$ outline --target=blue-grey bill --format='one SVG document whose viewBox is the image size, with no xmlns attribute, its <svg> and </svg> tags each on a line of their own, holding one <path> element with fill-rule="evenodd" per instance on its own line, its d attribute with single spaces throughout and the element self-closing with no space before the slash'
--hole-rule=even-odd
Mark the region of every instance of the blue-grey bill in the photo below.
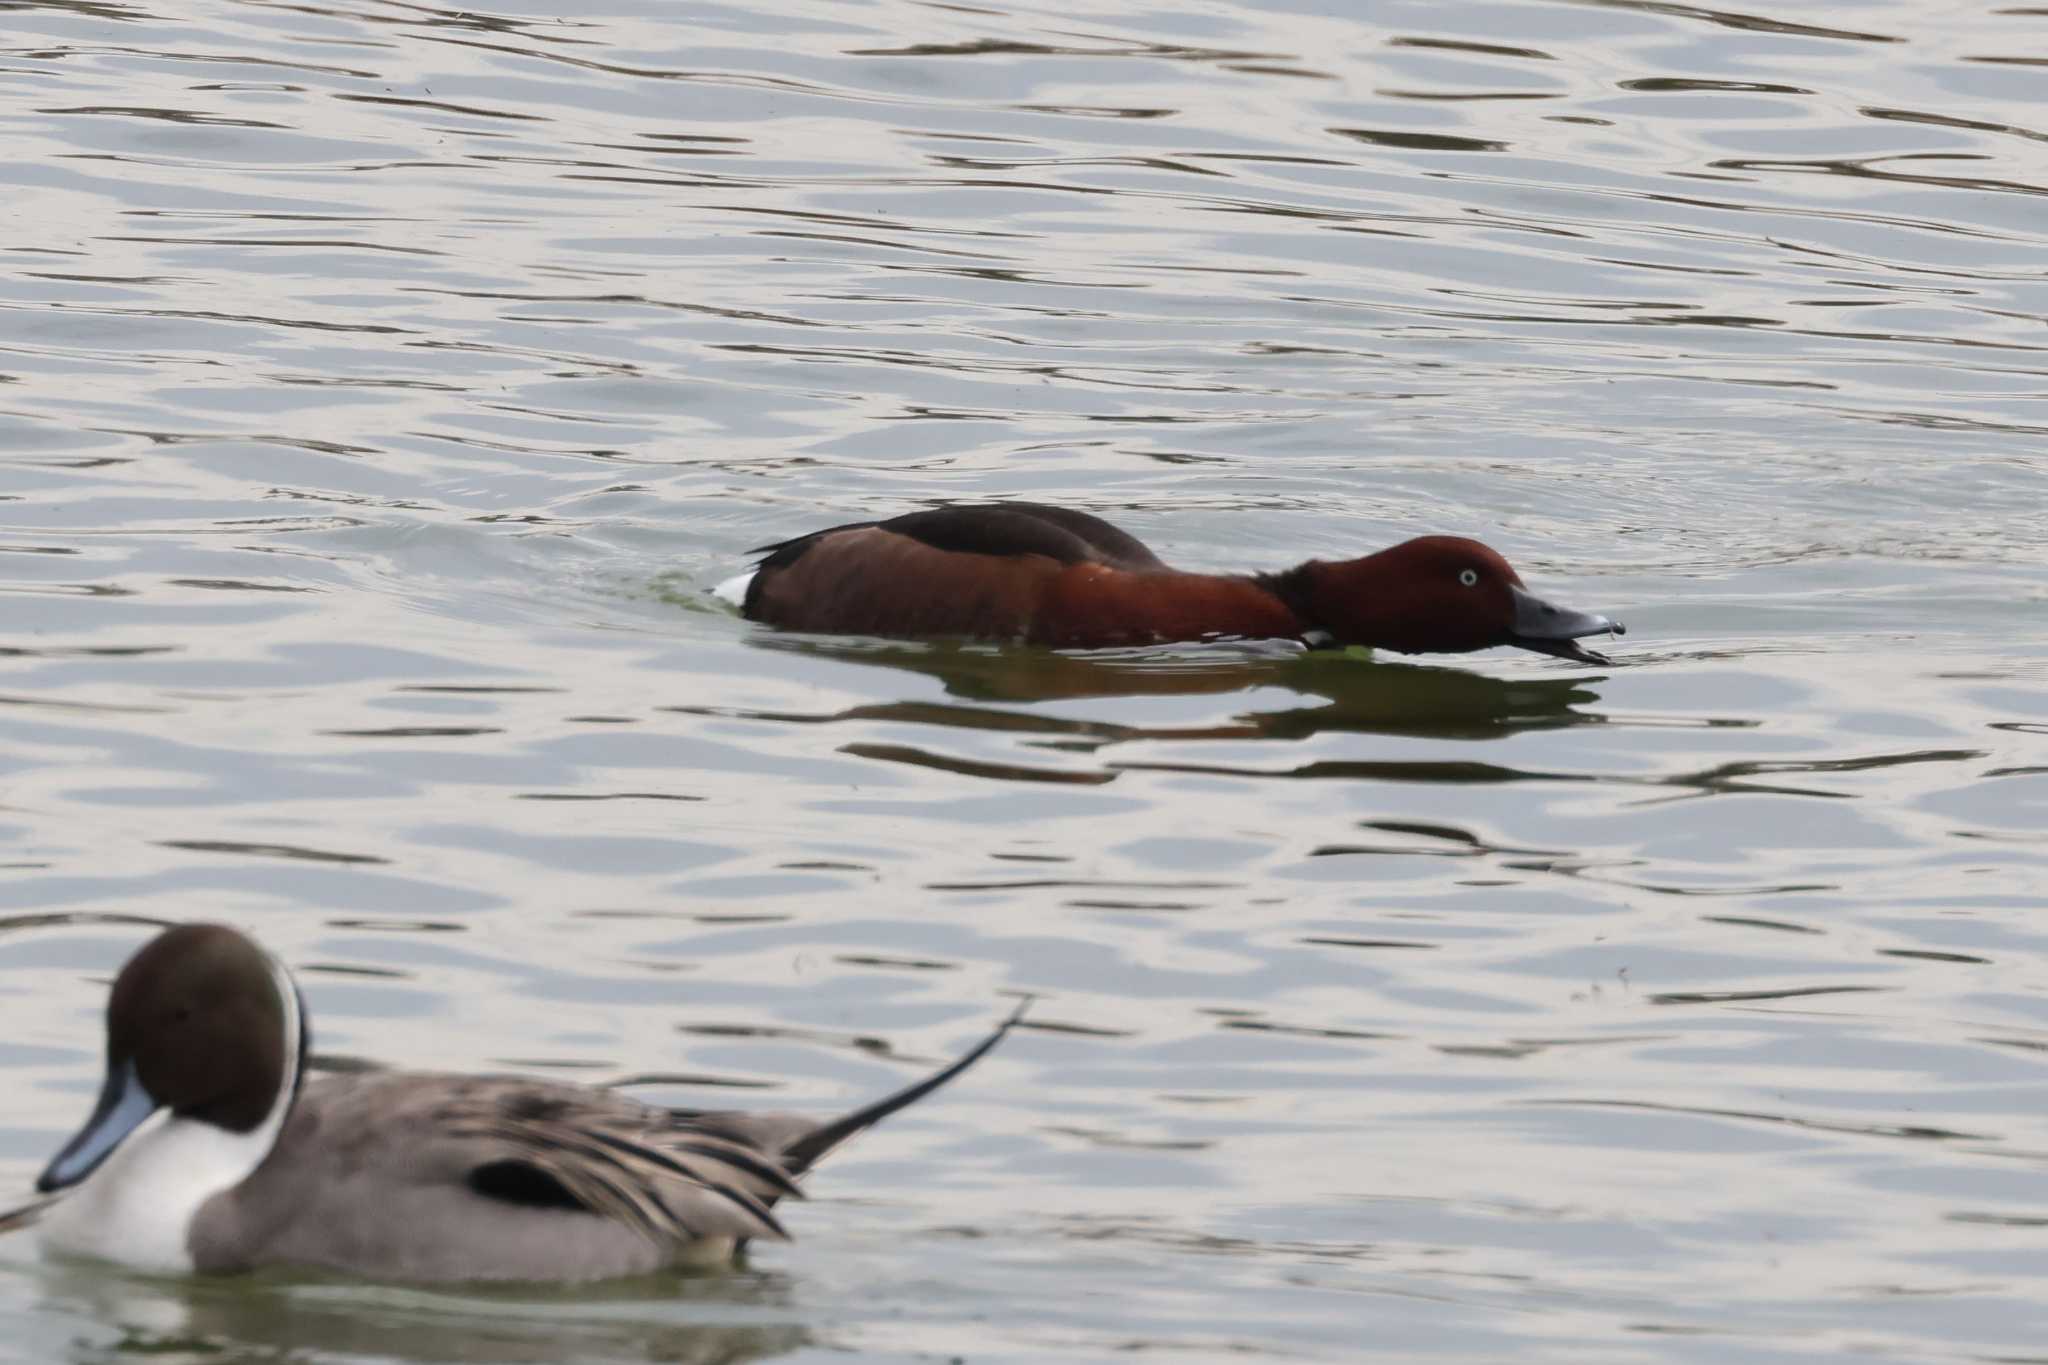
<svg viewBox="0 0 2048 1365">
<path fill-rule="evenodd" d="M 37 1181 L 38 1191 L 48 1193 L 74 1185 L 88 1177 L 128 1136 L 160 1107 L 137 1077 L 132 1060 L 110 1070 L 97 1103 L 85 1125 L 47 1166 Z"/>
<path fill-rule="evenodd" d="M 1577 611 L 1550 603 L 1518 587 L 1510 587 L 1516 612 L 1508 643 L 1537 652 L 1588 663 L 1611 664 L 1610 659 L 1577 643 L 1580 638 L 1598 634 L 1622 635 L 1627 630 L 1622 623 L 1607 616 Z"/>
</svg>

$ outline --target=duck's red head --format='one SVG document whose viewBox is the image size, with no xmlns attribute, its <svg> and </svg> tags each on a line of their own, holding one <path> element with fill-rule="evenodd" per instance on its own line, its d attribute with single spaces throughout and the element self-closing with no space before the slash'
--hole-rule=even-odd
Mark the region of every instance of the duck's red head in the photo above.
<svg viewBox="0 0 2048 1365">
<path fill-rule="evenodd" d="M 1360 559 L 1338 562 L 1312 561 L 1284 576 L 1283 596 L 1311 630 L 1327 631 L 1337 643 L 1373 646 L 1406 653 L 1463 652 L 1510 644 L 1581 661 L 1607 663 L 1605 658 L 1575 643 L 1582 636 L 1625 630 L 1610 618 L 1556 606 L 1528 592 L 1516 570 L 1497 552 L 1474 539 L 1427 535 Z"/>
</svg>

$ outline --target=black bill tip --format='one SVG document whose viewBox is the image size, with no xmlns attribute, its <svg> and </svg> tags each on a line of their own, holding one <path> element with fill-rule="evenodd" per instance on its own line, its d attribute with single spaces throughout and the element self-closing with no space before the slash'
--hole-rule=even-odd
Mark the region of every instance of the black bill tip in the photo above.
<svg viewBox="0 0 2048 1365">
<path fill-rule="evenodd" d="M 1583 637 L 1600 634 L 1624 635 L 1627 629 L 1622 622 L 1603 615 L 1578 611 L 1548 602 L 1519 587 L 1511 588 L 1516 615 L 1506 643 L 1532 651 L 1581 662 L 1611 666 L 1611 659 L 1578 643 Z"/>
</svg>

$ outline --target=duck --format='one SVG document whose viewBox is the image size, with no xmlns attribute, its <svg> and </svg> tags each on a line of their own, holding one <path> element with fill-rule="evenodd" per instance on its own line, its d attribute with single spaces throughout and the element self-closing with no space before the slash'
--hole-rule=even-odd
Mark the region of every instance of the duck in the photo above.
<svg viewBox="0 0 2048 1365">
<path fill-rule="evenodd" d="M 1556 605 L 1532 593 L 1504 556 L 1476 539 L 1428 534 L 1356 559 L 1311 560 L 1275 573 L 1199 574 L 1171 568 L 1137 538 L 1097 516 L 1067 508 L 1027 502 L 941 505 L 882 520 L 837 525 L 749 551 L 761 557 L 751 570 L 716 589 L 748 619 L 797 632 L 901 638 L 948 637 L 1021 642 L 1060 650 L 1226 639 L 1289 639 L 1312 647 L 1361 645 L 1403 653 L 1460 653 L 1507 645 L 1585 663 L 1613 662 L 1578 642 L 1589 635 L 1626 633 L 1621 621 Z"/>
<path fill-rule="evenodd" d="M 308 1015 L 290 971 L 245 934 L 224 924 L 187 923 L 166 928 L 125 962 L 107 999 L 105 1078 L 92 1114 L 41 1172 L 40 1232 L 47 1250 L 153 1273 L 215 1275 L 282 1267 L 398 1282 L 510 1281 L 577 1282 L 731 1264 L 753 1239 L 788 1240 L 775 1204 L 803 1196 L 797 1181 L 841 1142 L 947 1084 L 992 1050 L 1019 1020 L 1022 1008 L 970 1051 L 932 1075 L 836 1119 L 656 1107 L 609 1090 L 537 1078 L 392 1070 L 308 1076 Z"/>
</svg>

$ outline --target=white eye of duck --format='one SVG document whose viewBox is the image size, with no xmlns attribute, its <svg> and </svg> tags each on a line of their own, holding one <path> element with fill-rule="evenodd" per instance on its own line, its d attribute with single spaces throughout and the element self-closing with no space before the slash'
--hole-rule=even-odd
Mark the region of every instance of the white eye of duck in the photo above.
<svg viewBox="0 0 2048 1365">
<path fill-rule="evenodd" d="M 1479 575 L 1476 570 L 1468 567 L 1459 572 L 1458 579 L 1461 584 L 1468 587 L 1475 586 L 1479 580 Z"/>
</svg>

